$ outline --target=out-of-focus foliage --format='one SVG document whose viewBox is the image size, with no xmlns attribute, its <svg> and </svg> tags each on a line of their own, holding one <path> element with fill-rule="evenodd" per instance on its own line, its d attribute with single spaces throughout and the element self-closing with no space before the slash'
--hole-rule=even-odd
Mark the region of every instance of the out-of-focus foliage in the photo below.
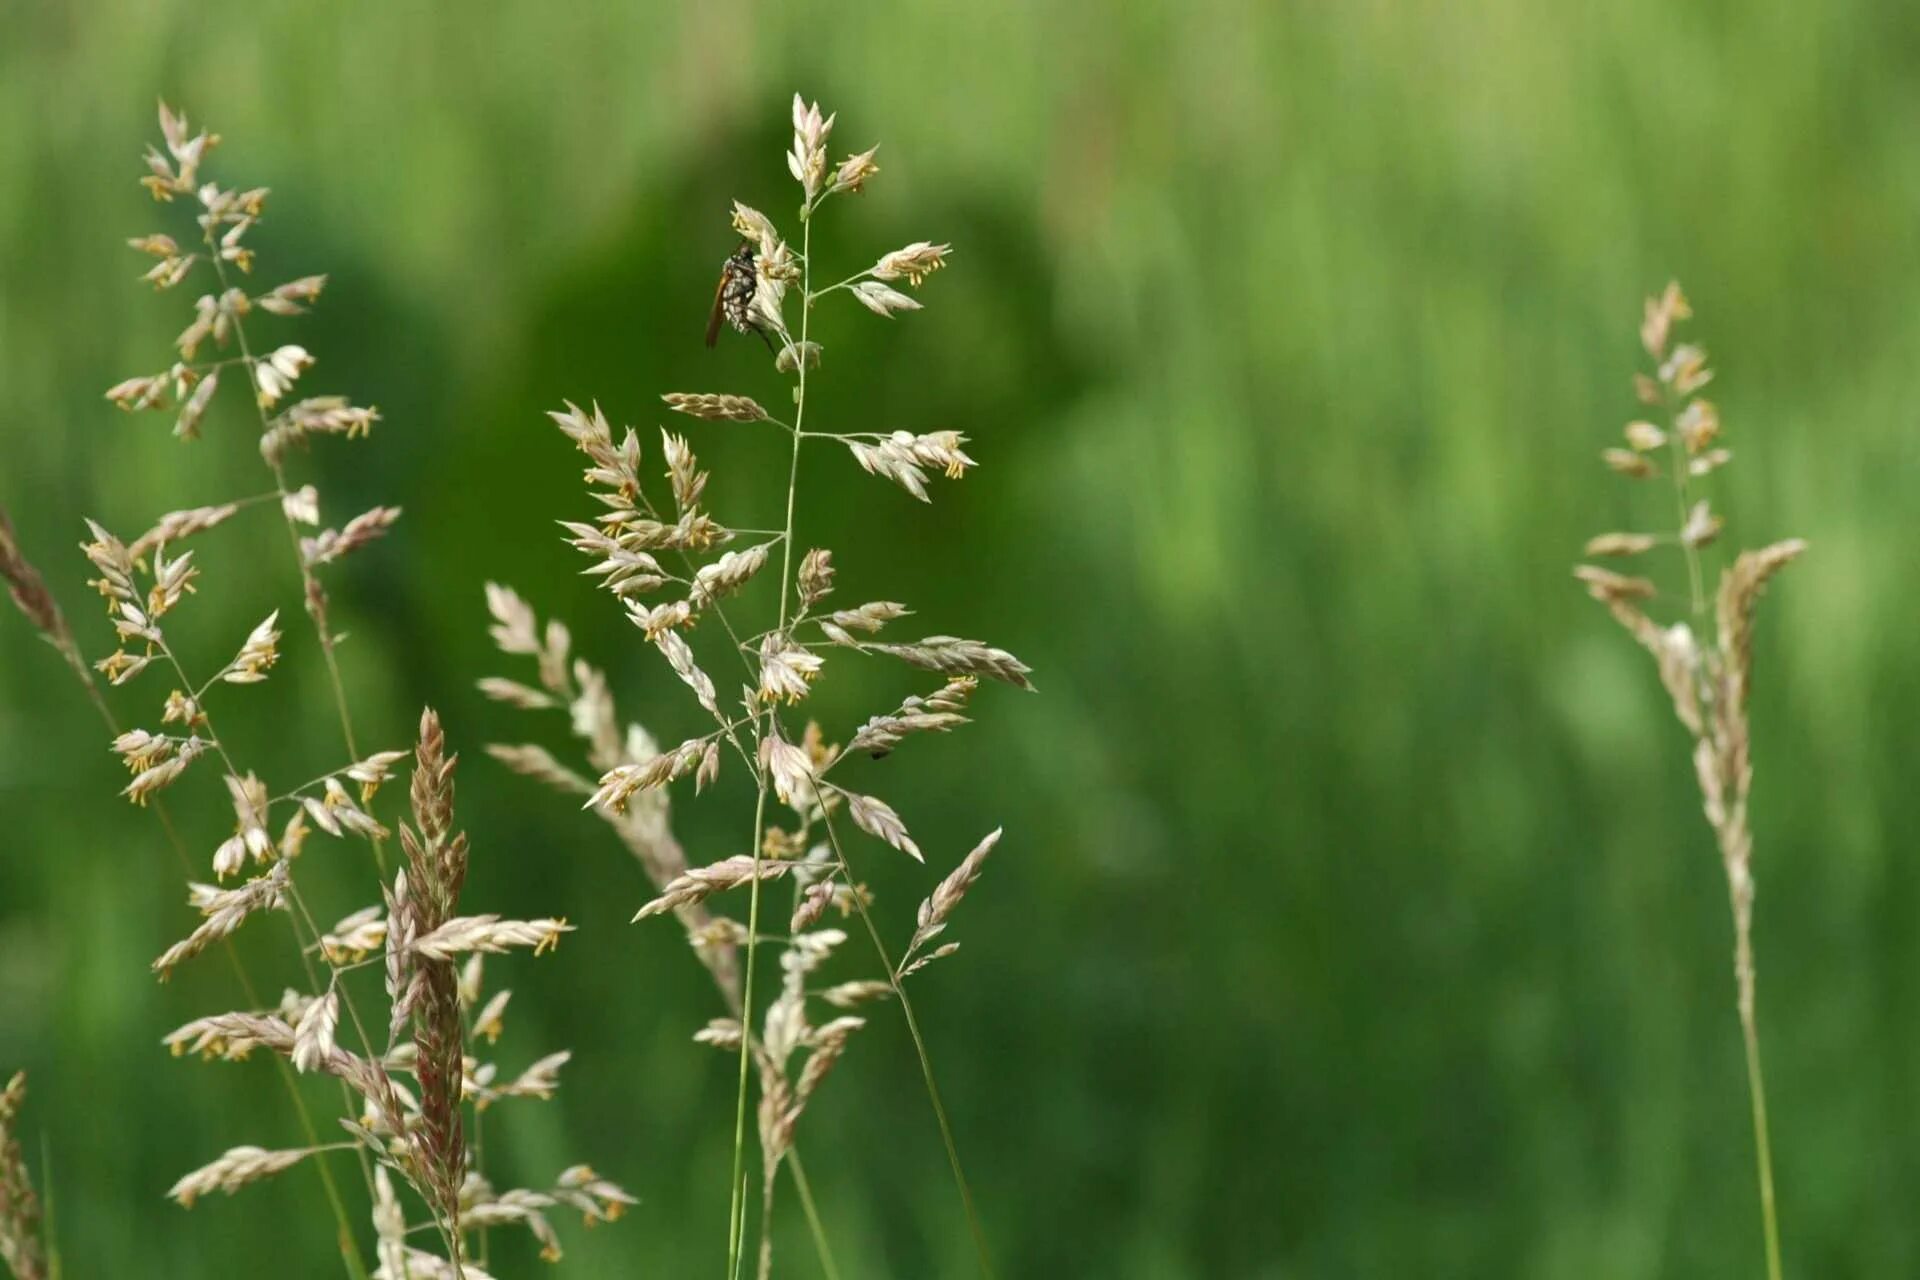
<svg viewBox="0 0 1920 1280">
<path fill-rule="evenodd" d="M 1651 672 L 1567 576 L 1587 532 L 1671 518 L 1655 492 L 1634 510 L 1596 460 L 1631 414 L 1639 297 L 1678 275 L 1696 306 L 1737 466 L 1719 491 L 1732 544 L 1809 538 L 1762 618 L 1755 718 L 1759 989 L 1790 1272 L 1907 1275 L 1919 1265 L 1920 1136 L 1908 1096 L 1920 1053 L 1911 725 L 1920 713 L 1916 404 L 1920 404 L 1920 12 L 1907 5 L 1297 3 L 838 5 L 52 3 L 18 0 L 0 16 L 0 496 L 95 652 L 107 631 L 80 582 L 83 513 L 130 532 L 159 512 L 264 488 L 247 415 L 228 403 L 192 447 L 105 404 L 105 387 L 163 361 L 179 300 L 146 297 L 124 240 L 155 221 L 135 179 L 159 94 L 226 135 L 220 172 L 275 190 L 254 244 L 273 278 L 329 270 L 329 292 L 299 331 L 323 382 L 382 408 L 373 444 L 315 451 L 336 513 L 398 502 L 406 519 L 338 577 L 344 665 L 372 745 L 398 748 L 429 700 L 464 754 L 461 820 L 475 836 L 469 899 L 567 915 L 580 929 L 550 962 L 493 968 L 516 988 L 507 1036 L 577 1050 L 554 1105 L 489 1113 L 488 1145 L 508 1178 L 582 1154 L 645 1201 L 619 1226 L 569 1237 L 571 1275 L 682 1275 L 717 1266 L 725 1227 L 730 1065 L 689 1042 L 713 998 L 670 928 L 629 927 L 643 881 L 602 827 L 481 755 L 526 727 L 471 689 L 489 671 L 481 582 L 510 581 L 614 670 L 627 710 L 685 729 L 683 696 L 560 543 L 554 519 L 581 514 L 576 462 L 541 411 L 590 396 L 649 435 L 666 389 L 779 394 L 756 342 L 699 345 L 733 198 L 788 211 L 784 113 L 795 88 L 839 111 L 841 142 L 881 141 L 882 172 L 815 243 L 828 264 L 924 236 L 957 246 L 919 313 L 886 324 L 848 306 L 828 312 L 817 412 L 847 429 L 964 429 L 982 469 L 929 509 L 824 454 L 808 467 L 803 539 L 835 548 L 844 593 L 911 600 L 932 631 L 965 624 L 1034 664 L 1040 697 L 982 690 L 977 725 L 902 753 L 889 793 L 940 869 L 999 821 L 1009 833 L 966 909 L 964 951 L 929 974 L 919 999 L 982 1211 L 1009 1277 L 1752 1275 L 1760 1260 L 1723 888 L 1678 731 Z M 316 1182 L 300 1171 L 183 1214 L 160 1197 L 175 1176 L 240 1141 L 297 1142 L 270 1068 L 173 1063 L 160 1034 L 236 997 L 219 962 L 156 987 L 145 966 L 191 919 L 148 815 L 121 806 L 101 727 L 55 660 L 11 615 L 0 620 L 0 1064 L 29 1068 L 69 1275 L 230 1275 L 262 1255 L 338 1275 Z M 969 1276 L 966 1237 L 905 1034 L 886 1008 L 812 1111 L 804 1147 L 847 1276 Z M 292 782 L 343 762 L 309 635 L 292 625 L 276 681 L 232 700 L 233 737 Z M 219 530 L 204 543 L 205 590 L 180 624 L 211 646 L 298 602 L 285 554 Z M 740 427 L 694 424 L 725 511 L 772 510 L 786 477 L 776 440 Z M 843 668 L 814 698 L 839 734 L 913 686 Z M 309 873 L 341 914 L 366 900 L 362 863 L 325 847 Z M 713 859 L 743 850 L 732 810 L 683 804 L 684 835 Z M 870 857 L 900 932 L 926 880 Z M 814 1274 L 800 1222 L 782 1217 L 783 1274 Z M 227 822 L 209 802 L 185 820 L 209 852 Z"/>
</svg>

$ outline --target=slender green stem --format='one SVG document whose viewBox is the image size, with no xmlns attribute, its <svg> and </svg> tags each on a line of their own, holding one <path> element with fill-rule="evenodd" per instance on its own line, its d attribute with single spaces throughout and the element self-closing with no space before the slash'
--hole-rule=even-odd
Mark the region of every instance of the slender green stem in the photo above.
<svg viewBox="0 0 1920 1280">
<path fill-rule="evenodd" d="M 1741 1019 L 1756 1149 L 1756 1162 L 1766 1255 L 1768 1280 L 1783 1280 L 1771 1153 L 1770 1134 L 1755 1016 L 1743 1008 Z"/>
<path fill-rule="evenodd" d="M 56 1195 L 53 1174 L 53 1159 L 50 1133 L 43 1127 L 41 1134 L 42 1219 L 41 1224 L 41 1241 L 46 1257 L 49 1280 L 62 1280 L 64 1273 L 64 1263 L 58 1244 L 58 1221 Z"/>
<path fill-rule="evenodd" d="M 472 1164 L 475 1169 L 484 1169 L 484 1140 L 483 1109 L 476 1105 L 473 1111 L 472 1124 Z M 476 1263 L 482 1271 L 490 1266 L 490 1240 L 487 1228 L 484 1223 L 477 1228 L 478 1242 Z M 463 1007 L 461 1011 L 464 1045 L 475 1041 L 471 1010 Z"/>
<path fill-rule="evenodd" d="M 280 461 L 273 458 L 266 459 L 280 498 L 283 521 L 300 575 L 308 614 L 319 641 L 342 734 L 351 759 L 361 759 L 335 648 L 335 642 L 325 617 L 324 592 L 300 548 L 300 536 L 292 516 L 287 513 L 284 501 L 289 492 L 284 468 Z M 257 361 L 252 353 L 243 323 L 237 314 L 232 319 L 233 331 L 247 372 L 249 397 L 253 402 L 263 436 L 272 428 L 257 388 Z M 229 286 L 215 241 L 213 225 L 208 226 L 205 236 L 210 258 L 223 295 Z M 370 844 L 378 872 L 384 882 L 387 873 L 383 840 L 373 839 Z"/>
<path fill-rule="evenodd" d="M 727 1277 L 732 1280 L 739 1275 L 745 1232 L 743 1158 L 753 1006 L 753 978 L 759 935 L 760 877 L 768 778 L 765 769 L 760 772 L 753 850 L 753 877 L 750 889 L 749 925 L 736 1118 Z M 780 539 L 782 547 L 781 588 L 777 630 L 786 630 L 791 586 L 791 557 L 797 500 L 797 476 L 806 403 L 807 361 L 797 357 L 795 407 L 785 518 Z M 803 211 L 801 351 L 807 339 L 811 301 L 808 291 L 811 275 L 810 245 L 811 209 Z M 777 731 L 777 713 L 767 710 L 768 732 Z"/>
<path fill-rule="evenodd" d="M 794 1179 L 797 1193 L 805 1215 L 825 1280 L 839 1280 L 839 1275 L 809 1181 L 800 1158 L 798 1147 L 790 1147 L 785 1159 Z"/>
<path fill-rule="evenodd" d="M 760 894 L 760 865 L 767 794 L 769 782 L 764 770 L 760 776 L 756 803 L 752 854 L 754 875 L 750 891 L 749 921 L 742 1010 L 740 1019 L 741 1035 L 732 1167 L 730 1179 L 730 1212 L 726 1277 L 731 1280 L 737 1275 L 744 1229 L 744 1138 L 747 1107 L 753 1000 Z"/>
<path fill-rule="evenodd" d="M 982 1273 L 989 1280 L 995 1276 L 990 1252 L 933 1072 L 929 1053 L 910 998 L 862 894 L 856 891 L 850 894 L 901 1008 L 917 1054 L 929 1098 L 961 1198 Z M 857 885 L 829 812 L 823 811 L 824 824 L 840 873 L 850 887 Z"/>
</svg>

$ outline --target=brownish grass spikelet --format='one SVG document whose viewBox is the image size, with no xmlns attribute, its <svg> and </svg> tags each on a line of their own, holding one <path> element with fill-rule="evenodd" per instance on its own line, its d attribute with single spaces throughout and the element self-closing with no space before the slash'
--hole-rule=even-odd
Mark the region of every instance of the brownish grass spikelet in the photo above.
<svg viewBox="0 0 1920 1280">
<path fill-rule="evenodd" d="M 26 1097 L 26 1073 L 17 1071 L 0 1092 L 0 1257 L 17 1280 L 47 1280 L 49 1273 L 41 1235 L 41 1209 L 19 1142 L 19 1119 Z"/>
<path fill-rule="evenodd" d="M 0 578 L 6 582 L 11 599 L 28 621 L 51 643 L 65 654 L 78 652 L 63 614 L 39 573 L 20 548 L 14 528 L 5 509 L 0 507 Z"/>
<path fill-rule="evenodd" d="M 416 1147 L 425 1190 L 449 1223 L 458 1219 L 460 1187 L 465 1177 L 465 1144 L 461 1113 L 464 1031 L 458 993 L 458 973 L 452 961 L 415 954 L 412 1012 L 416 1073 L 420 1094 L 420 1119 Z M 458 759 L 447 755 L 439 716 L 430 708 L 422 713 L 411 791 L 414 828 L 401 826 L 401 838 L 408 864 L 408 891 L 405 901 L 415 942 L 450 921 L 468 868 L 466 836 L 453 832 L 453 775 Z"/>
</svg>

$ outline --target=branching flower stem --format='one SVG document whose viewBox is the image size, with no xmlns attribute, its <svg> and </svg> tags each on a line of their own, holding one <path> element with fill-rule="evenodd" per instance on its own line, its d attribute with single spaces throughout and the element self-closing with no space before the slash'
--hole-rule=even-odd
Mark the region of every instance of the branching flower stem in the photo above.
<svg viewBox="0 0 1920 1280">
<path fill-rule="evenodd" d="M 1751 931 L 1742 922 L 1743 911 L 1737 888 L 1731 880 L 1729 884 L 1740 959 L 1736 962 L 1736 979 L 1741 989 L 1737 1003 L 1741 1024 L 1756 1155 L 1756 1171 L 1761 1207 L 1768 1280 L 1782 1280 L 1782 1271 L 1768 1119 L 1752 989 Z M 1685 533 L 1691 515 L 1690 462 L 1679 426 L 1679 411 L 1663 392 L 1662 404 L 1669 412 L 1670 467 L 1676 494 L 1680 531 L 1676 538 L 1684 557 L 1688 576 L 1692 614 L 1698 624 L 1703 624 L 1708 610 L 1700 552 Z M 1715 692 L 1713 681 L 1700 681 L 1701 700 L 1710 702 Z"/>
<path fill-rule="evenodd" d="M 321 931 L 308 909 L 293 879 L 290 864 L 286 880 L 287 898 L 295 909 L 292 921 L 296 949 L 310 989 L 317 995 L 332 987 L 338 991 L 341 1003 L 358 1034 L 363 1052 L 373 1061 L 379 1057 L 349 990 L 339 980 L 339 971 L 319 946 Z M 202 723 L 210 743 L 231 776 L 241 777 L 239 769 L 228 753 L 208 714 L 201 708 Z M 183 683 L 192 684 L 177 656 L 162 637 L 155 644 Z M 329 973 L 329 982 L 323 984 L 309 952 L 308 938 L 312 940 L 312 951 L 319 954 Z M 358 1154 L 370 1195 L 373 1187 L 371 1163 L 362 1149 Z M 353 1111 L 352 1094 L 344 1079 L 339 1085 L 344 1104 L 349 1112 Z M 307 931 L 303 936 L 300 926 L 303 922 Z"/>
<path fill-rule="evenodd" d="M 369 1280 L 340 1191 L 329 1161 L 322 1158 L 311 1161 L 319 1176 L 337 1231 L 337 1242 L 344 1265 L 353 1280 Z M 300 1091 L 293 1067 L 277 1054 L 272 1056 L 307 1145 L 325 1153 L 341 1149 L 341 1143 L 322 1147 L 314 1120 Z M 79 652 L 70 645 L 59 645 L 60 652 L 78 679 L 109 733 L 117 738 L 122 731 L 119 721 Z M 152 801 L 155 814 L 184 874 L 190 878 L 195 874 L 193 863 L 163 798 L 157 797 Z M 249 1007 L 261 1008 L 262 1000 L 232 937 L 222 939 L 222 947 Z"/>
<path fill-rule="evenodd" d="M 929 1053 L 910 999 L 901 978 L 863 896 L 856 891 L 851 896 L 896 998 L 899 1002 L 916 1051 L 929 1097 L 963 1204 L 983 1275 L 991 1280 L 994 1274 L 990 1253 L 952 1132 L 949 1120 L 936 1084 Z M 857 885 L 830 815 L 823 810 L 824 825 L 839 870 L 848 885 Z"/>
<path fill-rule="evenodd" d="M 289 494 L 283 463 L 275 457 L 267 460 L 281 503 L 282 518 L 301 577 L 306 611 L 314 627 L 326 667 L 338 719 L 349 756 L 357 760 L 360 754 L 342 677 L 324 605 L 325 594 L 300 546 L 299 532 L 284 503 Z M 250 347 L 243 322 L 237 312 L 232 316 L 232 327 L 247 374 L 249 398 L 253 401 L 263 437 L 272 427 L 258 393 L 257 360 Z M 215 224 L 209 223 L 204 238 L 223 296 L 229 287 L 214 231 Z M 388 877 L 382 839 L 369 841 L 381 879 Z"/>
</svg>

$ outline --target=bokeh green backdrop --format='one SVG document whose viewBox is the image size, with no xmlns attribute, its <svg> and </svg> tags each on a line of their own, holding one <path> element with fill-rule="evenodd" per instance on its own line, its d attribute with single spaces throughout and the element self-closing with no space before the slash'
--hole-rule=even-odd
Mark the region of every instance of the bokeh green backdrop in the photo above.
<svg viewBox="0 0 1920 1280">
<path fill-rule="evenodd" d="M 796 87 L 840 112 L 839 144 L 882 142 L 882 177 L 823 224 L 822 262 L 849 265 L 923 235 L 958 246 L 919 314 L 888 324 L 846 307 L 827 312 L 819 414 L 848 428 L 959 427 L 984 465 L 925 509 L 828 455 L 805 467 L 802 538 L 836 548 L 846 595 L 907 598 L 932 629 L 991 637 L 1035 664 L 1041 696 L 985 689 L 966 733 L 902 751 L 875 777 L 943 867 L 995 822 L 1010 832 L 921 996 L 934 1054 L 1003 1272 L 1020 1277 L 1752 1276 L 1760 1261 L 1722 882 L 1672 719 L 1645 660 L 1566 576 L 1584 535 L 1668 515 L 1595 462 L 1628 415 L 1639 297 L 1677 274 L 1696 302 L 1738 461 L 1718 486 L 1736 540 L 1811 539 L 1763 610 L 1757 728 L 1761 1001 L 1789 1266 L 1797 1276 L 1910 1275 L 1920 1263 L 1914 740 L 1920 285 L 1920 11 L 1902 4 L 1477 3 L 803 5 L 10 3 L 0 10 L 0 494 L 96 652 L 107 628 L 80 584 L 82 515 L 131 532 L 162 510 L 259 490 L 247 415 L 229 404 L 191 448 L 102 401 L 106 384 L 162 364 L 184 298 L 148 296 L 121 241 L 159 221 L 134 180 L 159 94 L 226 134 L 215 172 L 275 191 L 257 241 L 267 279 L 330 271 L 319 313 L 280 332 L 320 355 L 309 384 L 381 405 L 374 442 L 310 456 L 334 518 L 379 501 L 407 508 L 395 535 L 335 575 L 348 681 L 368 739 L 402 746 L 421 703 L 441 706 L 461 748 L 474 904 L 567 913 L 581 928 L 553 958 L 493 967 L 515 990 L 505 1056 L 575 1048 L 556 1102 L 490 1112 L 495 1171 L 528 1182 L 585 1158 L 644 1197 L 630 1220 L 568 1240 L 573 1275 L 710 1275 L 724 1234 L 731 1066 L 687 1042 L 712 1000 L 669 927 L 628 927 L 641 880 L 601 828 L 479 753 L 529 726 L 472 691 L 490 671 L 480 583 L 511 581 L 613 670 L 628 713 L 691 730 L 681 693 L 555 538 L 554 519 L 583 513 L 576 462 L 541 414 L 573 396 L 651 431 L 664 389 L 778 392 L 754 343 L 698 346 L 732 196 L 786 215 L 785 104 Z M 308 1172 L 180 1213 L 160 1197 L 174 1176 L 235 1143 L 296 1141 L 270 1069 L 169 1060 L 161 1033 L 237 998 L 218 959 L 157 987 L 145 966 L 191 919 L 149 816 L 121 805 L 100 726 L 49 654 L 12 618 L 0 619 L 0 1062 L 30 1068 L 68 1275 L 338 1275 Z M 970 1256 L 908 1043 L 885 1010 L 808 1115 L 803 1141 L 847 1275 L 967 1277 Z M 233 737 L 283 785 L 340 760 L 307 632 L 294 624 L 275 680 L 229 698 Z M 270 607 L 299 612 L 277 531 L 209 536 L 204 590 L 178 625 L 213 656 Z M 769 439 L 697 427 L 724 511 L 773 511 L 784 465 Z M 851 725 L 911 685 L 843 665 L 815 700 L 831 725 Z M 310 859 L 324 900 L 342 912 L 367 898 L 363 858 L 341 845 Z M 696 855 L 736 852 L 738 816 L 725 800 L 680 808 Z M 176 802 L 197 849 L 227 826 L 209 775 Z M 866 851 L 897 929 L 925 882 Z M 784 1274 L 815 1274 L 789 1200 L 781 1225 Z M 115 701 L 127 719 L 153 719 L 146 685 Z M 279 938 L 245 943 L 272 982 Z"/>
</svg>

